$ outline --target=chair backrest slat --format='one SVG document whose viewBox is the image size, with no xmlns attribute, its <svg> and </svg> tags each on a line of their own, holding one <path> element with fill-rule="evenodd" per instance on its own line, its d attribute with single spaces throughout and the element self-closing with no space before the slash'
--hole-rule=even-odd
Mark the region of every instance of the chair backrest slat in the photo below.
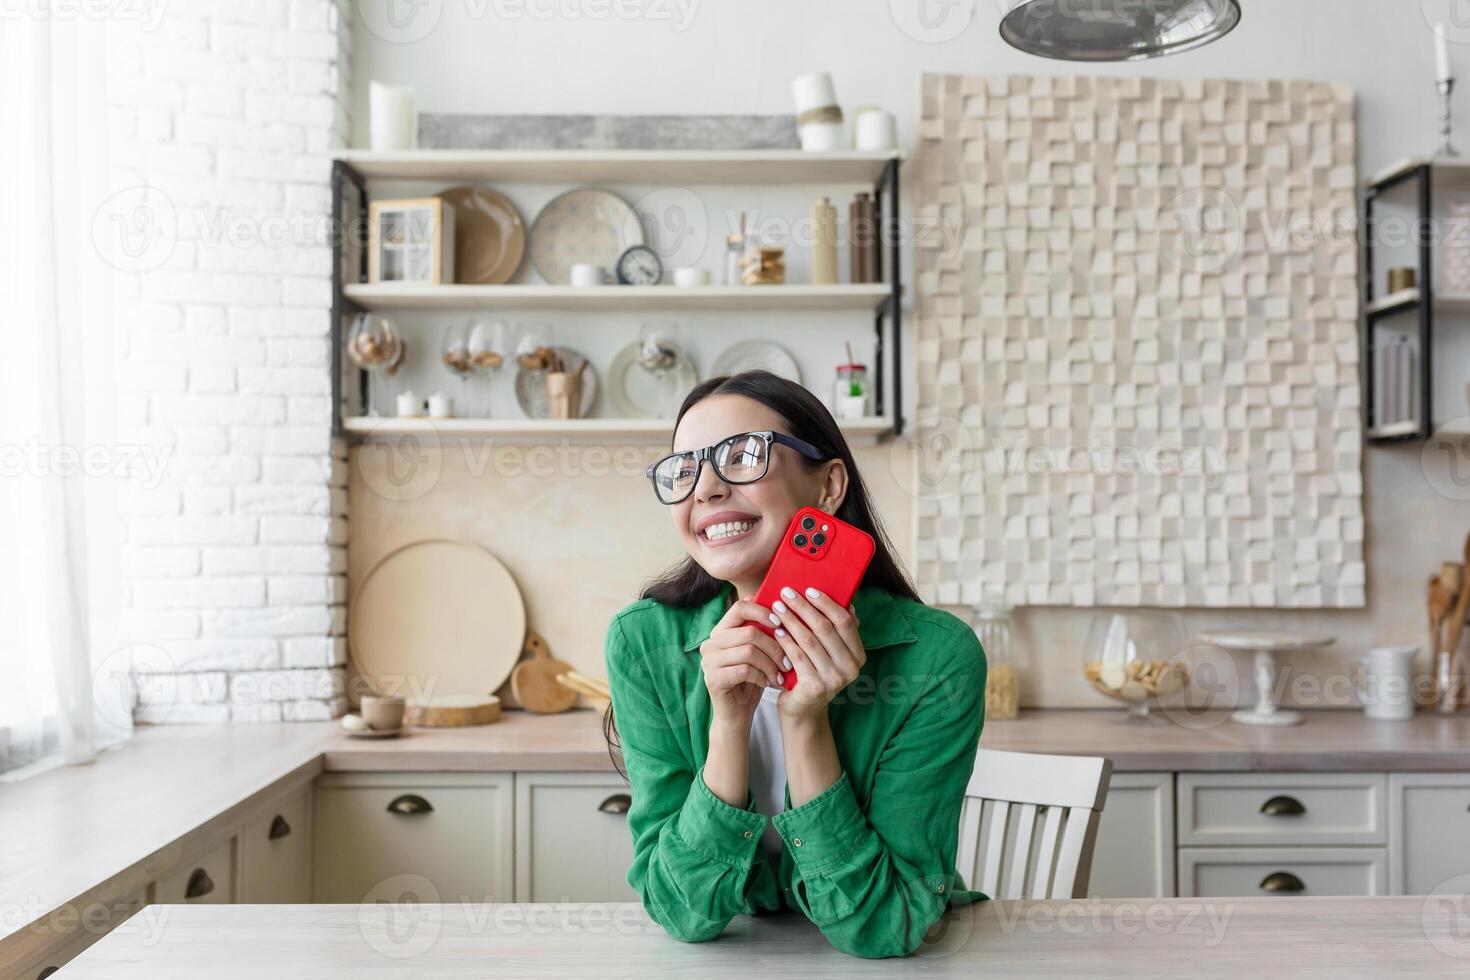
<svg viewBox="0 0 1470 980">
<path fill-rule="evenodd" d="M 989 889 L 999 890 L 1001 878 L 1002 859 L 1009 814 L 1009 803 L 1005 801 L 994 801 L 984 830 L 985 838 L 983 883 L 981 889 L 988 897 L 992 893 Z"/>
<path fill-rule="evenodd" d="M 1054 898 L 1085 897 L 1099 815 L 1105 801 L 1112 765 L 1106 758 L 1058 756 L 979 749 L 962 810 L 958 864 L 962 872 L 977 880 L 976 887 L 991 898 Z"/>
</svg>

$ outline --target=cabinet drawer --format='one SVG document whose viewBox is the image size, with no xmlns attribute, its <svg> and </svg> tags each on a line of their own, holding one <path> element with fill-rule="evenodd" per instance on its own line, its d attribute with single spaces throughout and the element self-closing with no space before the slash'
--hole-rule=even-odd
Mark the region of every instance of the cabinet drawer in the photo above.
<svg viewBox="0 0 1470 980">
<path fill-rule="evenodd" d="M 232 837 L 198 859 L 186 863 L 155 883 L 153 904 L 228 904 L 234 901 L 236 866 L 236 839 Z"/>
<path fill-rule="evenodd" d="M 1181 845 L 1381 845 L 1386 843 L 1385 814 L 1386 779 L 1383 773 L 1179 773 L 1178 781 L 1179 841 Z"/>
<path fill-rule="evenodd" d="M 1389 775 L 1389 814 L 1391 862 L 1394 894 L 1429 895 L 1451 878 L 1470 874 L 1470 773 L 1394 773 Z"/>
<path fill-rule="evenodd" d="M 239 899 L 242 903 L 275 904 L 307 903 L 311 901 L 312 827 L 311 789 L 307 787 L 294 795 L 261 811 L 244 823 L 240 837 Z"/>
<path fill-rule="evenodd" d="M 637 901 L 639 896 L 625 881 L 632 861 L 632 841 L 625 814 L 631 790 L 615 773 L 516 773 L 516 902 L 576 902 Z"/>
<path fill-rule="evenodd" d="M 1386 887 L 1386 850 L 1380 848 L 1179 848 L 1179 893 L 1181 897 L 1213 898 L 1275 895 L 1292 896 L 1364 896 L 1385 894 Z"/>
<path fill-rule="evenodd" d="M 316 902 L 404 901 L 410 894 L 427 903 L 508 902 L 513 895 L 513 779 L 510 773 L 331 773 L 321 776 L 316 790 L 313 895 Z"/>
</svg>

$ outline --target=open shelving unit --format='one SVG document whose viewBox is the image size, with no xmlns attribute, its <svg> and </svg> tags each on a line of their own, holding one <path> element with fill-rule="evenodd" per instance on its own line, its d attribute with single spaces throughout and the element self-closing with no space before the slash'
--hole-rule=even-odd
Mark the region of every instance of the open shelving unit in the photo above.
<svg viewBox="0 0 1470 980">
<path fill-rule="evenodd" d="M 1364 427 L 1370 444 L 1426 439 L 1437 429 L 1433 419 L 1433 336 L 1436 313 L 1461 315 L 1470 313 L 1470 294 L 1437 292 L 1433 288 L 1433 237 L 1429 232 L 1433 218 L 1434 191 L 1457 187 L 1470 188 L 1470 160 L 1454 158 L 1409 158 L 1395 163 L 1375 174 L 1366 185 L 1364 196 L 1364 287 L 1361 344 Z M 1385 423 L 1375 417 L 1375 358 L 1381 320 L 1408 315 L 1416 317 L 1411 332 L 1417 344 L 1417 410 L 1415 419 Z M 1383 194 L 1411 184 L 1413 189 L 1416 215 L 1416 287 L 1402 289 L 1375 299 L 1375 205 Z"/>
<path fill-rule="evenodd" d="M 345 337 L 351 315 L 362 311 L 463 310 L 671 311 L 820 311 L 871 314 L 874 319 L 873 399 L 876 416 L 843 422 L 847 435 L 870 440 L 902 431 L 901 273 L 899 224 L 899 169 L 902 158 L 899 153 L 772 151 L 621 151 L 425 150 L 387 153 L 349 150 L 335 158 L 331 176 L 333 228 L 347 229 L 349 211 L 366 216 L 372 180 L 621 184 L 625 183 L 871 185 L 880 226 L 880 274 L 885 280 L 874 284 L 676 287 L 671 285 L 578 287 L 532 284 L 480 285 L 463 284 L 429 285 L 367 282 L 367 250 L 351 256 L 341 234 L 334 239 L 332 305 L 333 431 L 359 439 L 428 431 L 450 436 L 489 435 L 516 442 L 543 439 L 593 440 L 668 435 L 670 420 L 594 418 L 567 420 L 488 418 L 442 419 L 394 419 L 351 416 L 346 411 Z M 367 382 L 364 372 L 358 372 L 359 392 Z M 891 379 L 884 371 L 891 351 Z"/>
</svg>

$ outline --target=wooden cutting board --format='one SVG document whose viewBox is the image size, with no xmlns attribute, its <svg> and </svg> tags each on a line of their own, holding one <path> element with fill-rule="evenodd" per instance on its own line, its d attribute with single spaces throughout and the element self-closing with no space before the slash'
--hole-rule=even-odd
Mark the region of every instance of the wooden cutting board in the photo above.
<svg viewBox="0 0 1470 980">
<path fill-rule="evenodd" d="M 463 696 L 447 696 L 407 702 L 406 723 L 413 727 L 465 727 L 489 724 L 499 721 L 501 717 L 501 706 L 499 698 L 491 695 L 485 697 Z"/>
<path fill-rule="evenodd" d="M 525 637 L 526 615 L 522 595 L 508 570 L 494 555 L 476 545 L 450 540 L 425 540 L 406 545 L 388 554 L 370 570 L 350 600 L 347 637 L 354 665 L 375 691 L 420 700 L 452 696 L 488 699 L 508 678 L 520 655 Z"/>
<path fill-rule="evenodd" d="M 571 670 L 570 665 L 553 658 L 544 639 L 534 632 L 527 632 L 525 648 L 528 657 L 515 667 L 511 677 L 512 692 L 520 706 L 537 713 L 556 713 L 569 710 L 577 701 L 577 693 L 557 682 L 557 676 Z"/>
</svg>

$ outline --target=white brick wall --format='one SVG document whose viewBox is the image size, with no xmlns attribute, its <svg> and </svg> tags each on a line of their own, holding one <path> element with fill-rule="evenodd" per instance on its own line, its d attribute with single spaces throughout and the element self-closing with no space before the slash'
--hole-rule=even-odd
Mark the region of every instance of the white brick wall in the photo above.
<svg viewBox="0 0 1470 980">
<path fill-rule="evenodd" d="M 156 26 L 121 20 L 109 25 L 110 160 L 115 192 L 154 195 L 173 215 L 168 254 L 120 266 L 116 319 L 121 333 L 118 421 L 122 440 L 167 451 L 158 485 L 133 484 L 122 494 L 125 640 L 152 648 L 148 663 L 168 667 L 141 684 L 137 720 L 158 723 L 307 720 L 335 717 L 345 711 L 346 448 L 330 439 L 330 248 L 329 150 L 346 145 L 351 37 L 349 0 L 170 0 Z"/>
</svg>

